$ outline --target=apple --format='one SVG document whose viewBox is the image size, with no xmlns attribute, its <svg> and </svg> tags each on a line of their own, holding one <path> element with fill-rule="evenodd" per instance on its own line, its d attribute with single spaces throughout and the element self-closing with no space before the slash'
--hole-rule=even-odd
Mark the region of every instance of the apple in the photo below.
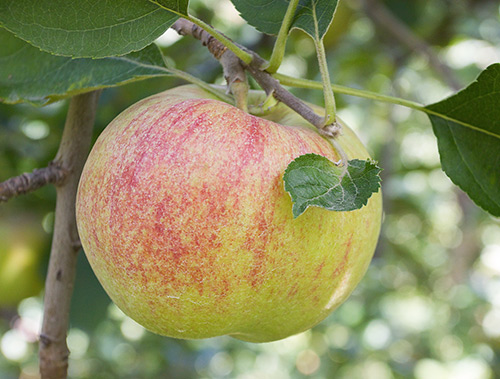
<svg viewBox="0 0 500 379">
<path fill-rule="evenodd" d="M 274 341 L 307 330 L 321 321 L 349 296 L 368 268 L 378 237 L 381 218 L 381 193 L 374 194 L 363 208 L 349 212 L 334 212 L 311 206 L 299 217 L 293 219 L 291 198 L 285 190 L 282 178 L 287 165 L 298 156 L 308 153 L 320 154 L 332 160 L 339 159 L 330 142 L 317 133 L 316 129 L 282 103 L 261 119 L 216 99 L 213 95 L 195 86 L 181 86 L 147 98 L 128 108 L 114 119 L 97 140 L 88 158 L 80 180 L 76 204 L 78 228 L 83 248 L 98 279 L 113 301 L 126 314 L 152 332 L 176 338 L 195 339 L 226 335 L 250 342 Z M 339 142 L 350 158 L 368 158 L 368 153 L 353 132 L 345 126 Z M 262 92 L 250 92 L 251 104 L 261 104 L 265 97 Z"/>
</svg>

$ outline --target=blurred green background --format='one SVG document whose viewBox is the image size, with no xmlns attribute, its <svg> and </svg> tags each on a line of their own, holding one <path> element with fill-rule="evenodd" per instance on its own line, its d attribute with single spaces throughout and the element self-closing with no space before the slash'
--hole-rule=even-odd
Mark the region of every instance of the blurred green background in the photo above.
<svg viewBox="0 0 500 379">
<path fill-rule="evenodd" d="M 274 343 L 252 344 L 225 337 L 196 341 L 184 341 L 155 336 L 142 328 L 111 304 L 90 270 L 84 255 L 80 253 L 68 341 L 71 352 L 69 374 L 71 378 L 363 378 L 476 379 L 500 377 L 500 222 L 478 208 L 441 172 L 435 139 L 426 116 L 401 107 L 338 95 L 337 100 L 340 116 L 355 129 L 382 167 L 385 216 L 379 246 L 366 276 L 350 298 L 324 322 L 307 332 Z M 325 40 L 332 79 L 337 83 L 431 104 L 452 93 L 453 80 L 466 86 L 489 64 L 500 61 L 500 8 L 497 0 L 387 0 L 382 3 L 419 38 L 425 40 L 444 64 L 451 69 L 454 77 L 445 79 L 429 64 L 429 57 L 398 42 L 374 17 L 374 1 L 344 0 Z M 36 339 L 42 316 L 43 277 L 47 266 L 55 202 L 55 189 L 47 187 L 0 205 L 0 378 L 38 378 Z M 47 164 L 54 157 L 62 131 L 67 104 L 66 100 L 39 109 L 28 105 L 0 105 L 0 181 Z M 243 22 L 228 1 L 191 1 L 191 12 L 239 42 L 269 58 L 274 38 L 262 35 Z M 201 45 L 190 37 L 180 38 L 171 30 L 157 41 L 177 67 L 210 82 L 223 83 L 220 66 Z M 123 109 L 144 97 L 183 83 L 175 78 L 147 80 L 102 92 L 94 137 Z M 313 44 L 305 34 L 294 30 L 287 46 L 287 55 L 280 71 L 295 76 L 319 80 Z M 323 95 L 318 91 L 294 90 L 301 98 L 321 104 Z"/>
</svg>

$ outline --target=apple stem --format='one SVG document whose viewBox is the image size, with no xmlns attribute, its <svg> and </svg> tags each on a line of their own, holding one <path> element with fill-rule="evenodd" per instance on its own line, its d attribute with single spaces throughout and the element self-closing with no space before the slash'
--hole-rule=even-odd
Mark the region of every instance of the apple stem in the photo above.
<svg viewBox="0 0 500 379">
<path fill-rule="evenodd" d="M 228 49 L 242 61 L 248 64 L 252 61 L 252 55 L 248 52 L 243 49 L 227 37 L 212 27 L 201 20 L 189 15 L 188 21 L 189 21 L 197 26 L 202 29 L 227 49 Z M 179 21 L 177 19 L 176 23 Z"/>
<path fill-rule="evenodd" d="M 257 54 L 249 51 L 247 52 L 252 55 L 251 63 L 242 60 L 238 60 L 238 66 L 232 60 L 240 58 L 234 56 L 232 52 L 225 46 L 206 32 L 190 21 L 185 19 L 178 19 L 172 27 L 181 35 L 191 35 L 200 40 L 219 61 L 229 61 L 235 68 L 240 66 L 251 74 L 268 95 L 272 94 L 275 99 L 282 102 L 299 114 L 318 129 L 320 133 L 328 137 L 335 138 L 339 133 L 340 127 L 334 123 L 329 124 L 325 126 L 325 118 L 315 113 L 311 107 L 281 86 L 280 82 L 269 73 L 262 68 L 268 65 L 266 61 Z M 225 75 L 229 72 L 233 72 L 236 78 L 239 78 L 240 73 L 239 69 L 233 70 L 228 63 L 224 63 L 225 71 Z M 231 80 L 228 84 L 231 85 Z"/>
<path fill-rule="evenodd" d="M 247 98 L 249 88 L 246 74 L 240 58 L 236 55 L 212 35 L 199 26 L 186 19 L 180 18 L 171 27 L 181 35 L 191 35 L 201 41 L 209 50 L 216 59 L 221 63 L 230 92 L 234 95 L 234 104 L 239 108 L 246 112 L 248 111 Z M 164 58 L 167 68 L 176 75 L 181 74 L 185 79 L 202 87 L 213 93 L 214 89 L 209 89 L 209 85 L 199 79 L 195 78 L 184 72 L 180 72 L 175 69 L 170 69 L 168 64 Z M 226 95 L 222 96 L 218 95 L 224 102 L 233 103 L 233 100 Z"/>
<path fill-rule="evenodd" d="M 412 109 L 426 112 L 425 106 L 416 102 L 404 99 L 368 91 L 344 86 L 331 83 L 332 90 L 336 93 L 359 97 L 404 106 Z M 277 74 L 272 75 L 284 85 L 290 86 L 298 88 L 319 89 L 323 89 L 323 83 L 321 82 L 308 79 L 296 78 L 286 75 L 277 73 Z"/>
<path fill-rule="evenodd" d="M 252 65 L 245 67 L 269 96 L 270 93 L 275 99 L 284 103 L 308 121 L 319 129 L 321 129 L 323 125 L 323 117 L 315 113 L 313 109 L 304 102 L 292 94 L 280 85 L 279 81 L 275 79 L 266 72 L 260 70 Z M 335 137 L 335 135 L 331 135 L 331 137 Z"/>
<path fill-rule="evenodd" d="M 328 138 L 328 139 L 332 145 L 339 156 L 339 160 L 333 163 L 337 166 L 342 168 L 342 171 L 339 178 L 343 178 L 347 172 L 348 166 L 348 159 L 347 155 L 341 146 L 335 138 Z"/>
<path fill-rule="evenodd" d="M 223 101 L 228 103 L 232 103 L 233 99 L 221 90 L 217 89 L 200 79 L 195 77 L 188 73 L 171 67 L 167 67 L 166 70 L 173 75 L 190 83 L 197 85 L 202 88 L 211 93 L 218 98 Z"/>
<path fill-rule="evenodd" d="M 66 342 L 66 335 L 69 324 L 69 312 L 76 271 L 77 254 L 79 250 L 78 235 L 76 224 L 75 206 L 76 196 L 80 175 L 90 148 L 98 99 L 101 91 L 92 91 L 71 98 L 63 133 L 59 148 L 54 161 L 68 172 L 66 179 L 56 185 L 57 195 L 54 230 L 48 270 L 45 286 L 44 313 L 39 345 L 40 371 L 42 378 L 67 378 L 67 373 L 69 351 Z"/>
<path fill-rule="evenodd" d="M 235 106 L 248 113 L 248 96 L 249 86 L 246 81 L 235 81 L 230 84 L 230 90 L 233 95 L 235 99 Z"/>
<path fill-rule="evenodd" d="M 319 67 L 322 79 L 324 97 L 325 105 L 325 109 L 324 126 L 332 125 L 335 121 L 336 111 L 336 107 L 334 95 L 332 88 L 330 84 L 330 78 L 329 73 L 324 46 L 322 39 L 317 39 L 317 37 L 314 41 L 316 48 L 317 55 Z"/>
<path fill-rule="evenodd" d="M 246 73 L 240 59 L 231 52 L 226 50 L 222 54 L 219 59 L 219 61 L 222 65 L 225 78 L 230 91 L 234 97 L 236 106 L 246 112 L 248 112 L 248 95 L 249 87 Z"/>
</svg>

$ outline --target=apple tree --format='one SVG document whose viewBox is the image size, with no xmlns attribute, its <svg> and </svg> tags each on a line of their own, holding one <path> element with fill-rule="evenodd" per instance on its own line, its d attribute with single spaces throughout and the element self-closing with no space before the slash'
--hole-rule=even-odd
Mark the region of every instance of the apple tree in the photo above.
<svg viewBox="0 0 500 379">
<path fill-rule="evenodd" d="M 365 286 L 393 278 L 387 286 L 404 289 L 384 298 L 381 308 L 393 314 L 406 314 L 397 307 L 425 308 L 425 300 L 418 296 L 405 297 L 404 288 L 426 272 L 424 267 L 439 267 L 438 245 L 452 246 L 456 251 L 457 264 L 448 276 L 435 274 L 433 289 L 443 292 L 452 286 L 442 278 L 448 277 L 460 283 L 471 260 L 468 234 L 476 228 L 463 223 L 462 243 L 454 244 L 439 223 L 456 212 L 479 214 L 490 223 L 484 227 L 485 245 L 498 246 L 496 217 L 500 217 L 500 63 L 489 62 L 480 70 L 464 70 L 458 76 L 431 47 L 411 30 L 434 14 L 441 15 L 424 34 L 436 38 L 435 44 L 453 44 L 446 34 L 446 11 L 433 9 L 429 14 L 415 1 L 405 10 L 395 3 L 366 0 L 354 5 L 344 0 L 230 1 L 240 16 L 237 27 L 223 19 L 229 4 L 158 0 L 91 1 L 81 2 L 0 0 L 0 89 L 3 117 L 1 147 L 20 150 L 9 125 L 16 125 L 16 109 L 47 119 L 46 124 L 24 123 L 24 134 L 33 136 L 61 125 L 63 99 L 69 99 L 62 133 L 51 133 L 46 149 L 55 155 L 48 165 L 20 175 L 32 162 L 13 170 L 16 164 L 2 162 L 10 171 L 0 184 L 1 202 L 38 189 L 39 196 L 17 206 L 46 209 L 47 204 L 37 204 L 52 196 L 46 184 L 55 184 L 56 196 L 55 212 L 43 219 L 45 229 L 53 233 L 49 262 L 41 264 L 31 252 L 27 241 L 36 240 L 40 226 L 18 228 L 24 237 L 11 236 L 7 224 L 2 230 L 8 254 L 0 256 L 0 297 L 13 304 L 38 292 L 41 285 L 35 265 L 47 266 L 41 332 L 33 338 L 39 341 L 39 362 L 42 378 L 67 377 L 68 367 L 67 333 L 76 311 L 81 318 L 92 318 L 90 309 L 71 310 L 71 300 L 91 296 L 92 283 L 85 292 L 76 273 L 81 247 L 76 223 L 75 202 L 80 175 L 95 137 L 94 122 L 100 132 L 120 111 L 140 98 L 188 82 L 204 90 L 206 94 L 256 116 L 282 121 L 276 114 L 286 107 L 328 141 L 334 153 L 328 160 L 321 154 L 297 154 L 282 171 L 281 191 L 288 196 L 290 220 L 303 220 L 317 209 L 329 215 L 351 214 L 367 207 L 382 186 L 386 215 L 376 257 L 386 249 L 401 253 L 397 264 L 371 265 L 381 278 L 369 271 Z M 356 315 L 367 318 L 367 342 L 382 349 L 390 331 L 385 322 L 368 319 L 372 299 L 360 297 L 343 311 L 345 323 L 354 329 Z M 363 106 L 369 109 L 369 114 L 354 116 L 377 163 L 366 156 L 356 157 L 341 141 L 348 130 L 342 120 L 342 108 L 361 114 Z M 403 198 L 417 194 L 427 180 L 437 192 L 444 188 L 458 199 L 455 207 L 440 207 L 439 200 L 426 198 L 426 207 Z M 295 365 L 300 374 L 313 374 L 319 368 L 319 354 L 313 349 L 305 349 Z M 369 61 L 363 49 L 371 53 L 374 24 L 383 34 L 376 48 L 391 51 L 392 57 L 377 55 L 381 62 Z M 486 335 L 500 337 L 492 330 L 500 326 L 498 308 L 480 314 Z M 435 76 L 445 85 L 438 87 L 415 86 L 415 74 L 424 65 L 427 76 Z M 136 325 L 115 307 L 111 312 L 133 338 Z M 474 304 L 467 290 L 453 286 L 458 308 Z M 432 151 L 426 151 L 422 141 L 432 138 L 437 147 L 440 168 L 433 169 Z M 329 329 L 335 344 L 346 334 L 340 323 Z M 481 23 L 483 38 L 500 39 L 489 23 Z M 422 271 L 409 275 L 401 268 L 413 261 L 421 262 Z M 13 269 L 19 269 L 23 286 L 8 281 Z M 430 243 L 415 242 L 415 237 L 429 228 Z M 230 357 L 219 349 L 219 375 Z M 430 132 L 426 134 L 407 126 L 414 119 Z M 456 348 L 461 342 L 451 335 L 440 342 Z M 498 259 L 498 250 L 491 249 L 481 259 Z M 397 128 L 407 128 L 405 139 L 398 144 Z M 417 372 L 418 367 L 390 368 L 395 372 Z M 400 349 L 412 349 L 411 339 L 401 339 Z M 414 66 L 400 75 L 398 66 Z M 397 42 L 398 48 L 384 42 L 384 37 Z M 110 105 L 121 99 L 118 112 Z M 20 299 L 5 294 L 21 291 Z M 421 15 L 421 23 L 411 19 L 413 14 Z M 263 91 L 255 101 L 252 90 Z M 349 56 L 357 56 L 355 65 L 350 64 Z M 441 97 L 424 91 L 435 89 Z M 445 214 L 432 219 L 433 211 Z M 194 345 L 184 344 L 179 349 L 190 349 Z M 361 240 L 366 231 L 357 229 Z M 95 291 L 105 298 L 98 284 Z M 99 192 L 99 182 L 90 191 Z M 40 149 L 35 142 L 28 149 Z M 393 153 L 397 144 L 401 155 Z M 437 225 L 426 226 L 428 219 Z M 320 110 L 309 103 L 322 105 Z M 357 83 L 358 75 L 366 79 Z"/>
</svg>

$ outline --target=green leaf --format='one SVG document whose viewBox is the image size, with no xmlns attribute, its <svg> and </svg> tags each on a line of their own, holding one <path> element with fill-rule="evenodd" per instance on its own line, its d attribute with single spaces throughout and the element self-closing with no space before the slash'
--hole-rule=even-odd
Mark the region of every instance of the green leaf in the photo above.
<svg viewBox="0 0 500 379">
<path fill-rule="evenodd" d="M 289 1 L 283 0 L 231 0 L 236 8 L 247 22 L 262 32 L 275 35 L 279 32 L 280 27 L 287 9 Z M 301 29 L 315 39 L 322 39 L 332 21 L 337 6 L 338 0 L 300 0 L 292 24 L 291 29 L 296 28 Z"/>
<path fill-rule="evenodd" d="M 368 199 L 380 188 L 380 179 L 379 174 L 381 170 L 377 165 L 369 161 L 355 159 L 348 161 L 347 172 L 342 176 L 343 170 L 325 157 L 315 154 L 305 154 L 297 158 L 288 165 L 284 175 L 285 189 L 291 196 L 293 203 L 292 211 L 295 218 L 301 214 L 310 206 L 315 206 L 335 211 L 350 211 L 358 209 L 367 204 Z"/>
<path fill-rule="evenodd" d="M 453 182 L 466 192 L 473 201 L 481 207 L 495 216 L 500 216 L 500 64 L 496 63 L 490 66 L 480 74 L 476 81 L 460 92 L 440 102 L 426 106 L 437 139 L 441 162 L 443 169 Z"/>
<path fill-rule="evenodd" d="M 137 51 L 149 45 L 166 30 L 179 16 L 145 0 L 91 0 L 79 1 L 57 0 L 1 0 L 0 5 L 0 25 L 8 29 L 19 37 L 47 52 L 64 56 L 101 58 L 110 56 L 123 55 L 133 51 Z"/>
<path fill-rule="evenodd" d="M 7 103 L 29 102 L 36 105 L 40 105 L 94 89 L 120 85 L 132 81 L 157 76 L 164 76 L 169 74 L 163 64 L 163 60 L 158 48 L 153 44 L 140 51 L 123 56 L 98 59 L 74 59 L 58 56 L 43 52 L 15 36 L 4 29 L 0 28 L 0 84 L 0 100 Z"/>
</svg>

